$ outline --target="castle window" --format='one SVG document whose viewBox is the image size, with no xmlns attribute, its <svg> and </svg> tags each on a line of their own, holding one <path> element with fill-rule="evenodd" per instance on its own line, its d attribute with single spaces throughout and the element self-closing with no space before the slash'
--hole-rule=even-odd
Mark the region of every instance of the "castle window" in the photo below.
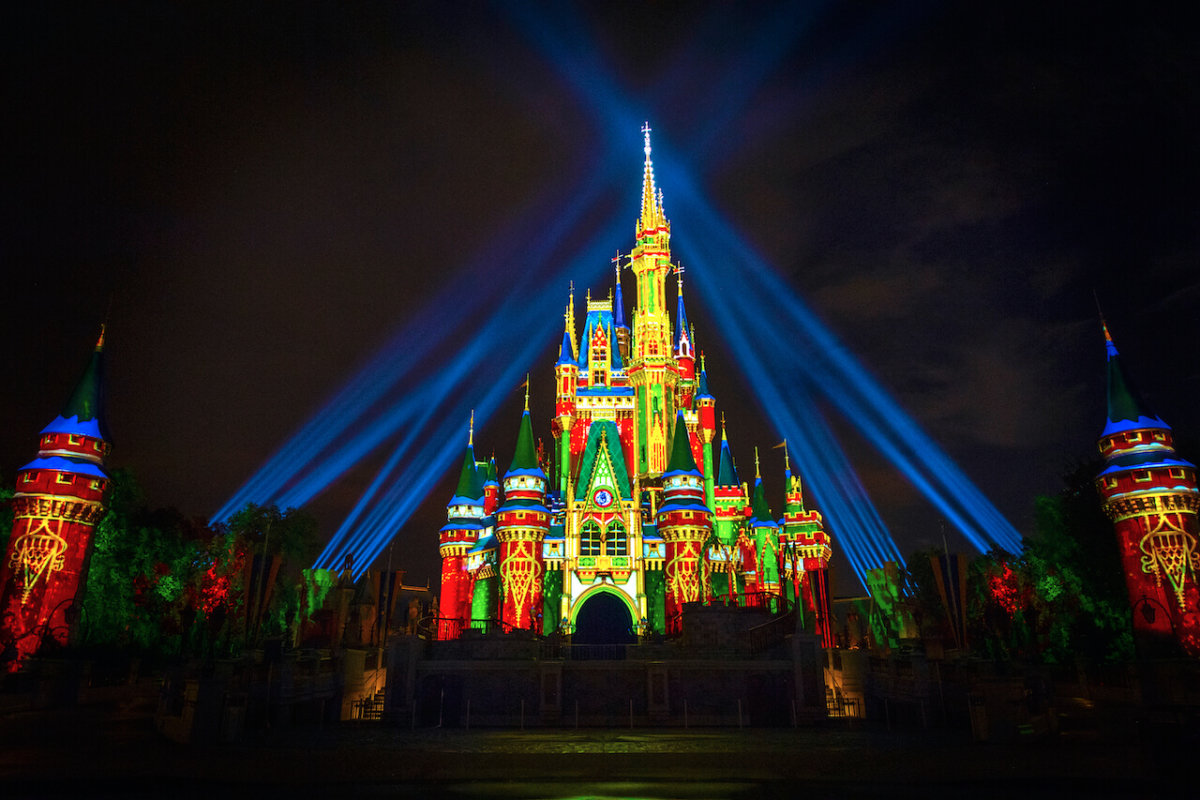
<svg viewBox="0 0 1200 800">
<path fill-rule="evenodd" d="M 580 556 L 597 556 L 601 555 L 602 542 L 602 536 L 601 529 L 598 523 L 593 520 L 589 520 L 583 524 L 580 534 Z"/>
<path fill-rule="evenodd" d="M 1142 439 L 1142 435 L 1140 431 L 1135 431 L 1127 434 L 1127 441 L 1132 442 L 1140 442 Z"/>
<path fill-rule="evenodd" d="M 1139 471 L 1134 473 L 1134 480 L 1137 482 L 1147 482 L 1151 480 L 1152 476 L 1149 470 Z"/>
<path fill-rule="evenodd" d="M 68 485 L 73 484 L 73 478 L 74 476 L 68 473 L 56 473 L 56 482 L 60 484 L 66 484 Z"/>
<path fill-rule="evenodd" d="M 1116 478 L 1109 478 L 1105 481 L 1107 489 L 1114 489 L 1118 488 L 1118 482 Z"/>
<path fill-rule="evenodd" d="M 92 480 L 89 485 L 92 490 L 100 490 L 101 486 L 100 481 L 96 480 Z"/>
<path fill-rule="evenodd" d="M 70 445 L 77 446 L 81 444 L 81 439 L 78 435 L 72 434 L 68 434 L 68 444 Z"/>
<path fill-rule="evenodd" d="M 615 519 L 609 523 L 606 532 L 606 555 L 613 556 L 621 556 L 628 555 L 628 539 L 626 529 L 623 523 L 619 519 Z"/>
<path fill-rule="evenodd" d="M 1185 471 L 1181 468 L 1172 468 L 1169 472 L 1170 477 L 1176 479 L 1185 479 L 1186 477 Z"/>
<path fill-rule="evenodd" d="M 37 472 L 29 472 L 25 474 L 23 479 L 25 483 L 31 483 L 36 481 L 37 477 Z"/>
</svg>

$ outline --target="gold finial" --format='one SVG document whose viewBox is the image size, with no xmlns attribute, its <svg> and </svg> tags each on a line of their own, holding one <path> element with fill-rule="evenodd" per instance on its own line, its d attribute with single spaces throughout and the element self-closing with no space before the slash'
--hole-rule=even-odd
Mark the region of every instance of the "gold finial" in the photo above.
<svg viewBox="0 0 1200 800">
<path fill-rule="evenodd" d="M 726 425 L 724 411 L 721 414 L 721 437 L 723 441 L 727 441 L 726 432 Z"/>
<path fill-rule="evenodd" d="M 704 353 L 702 350 L 700 353 L 700 357 L 701 371 L 706 373 L 705 358 Z"/>
<path fill-rule="evenodd" d="M 525 381 L 525 388 L 524 409 L 525 413 L 529 411 L 529 374 L 528 372 Z"/>
<path fill-rule="evenodd" d="M 785 462 L 785 471 L 790 473 L 790 462 L 787 445 L 787 441 L 785 437 L 782 444 L 784 450 Z"/>
<path fill-rule="evenodd" d="M 677 278 L 678 295 L 682 296 L 683 292 L 682 288 L 683 284 L 682 276 L 685 270 L 684 266 L 680 263 L 675 266 L 673 270 Z"/>
<path fill-rule="evenodd" d="M 761 480 L 760 468 L 759 463 L 759 454 L 757 444 L 754 449 L 755 454 L 756 476 L 756 480 Z"/>
<path fill-rule="evenodd" d="M 586 301 L 590 306 L 590 286 L 586 291 Z"/>
<path fill-rule="evenodd" d="M 473 446 L 473 436 L 474 414 L 473 408 L 470 413 L 469 432 L 469 437 L 468 446 Z"/>
<path fill-rule="evenodd" d="M 103 350 L 104 344 L 106 324 L 101 324 L 99 336 L 94 349 L 98 352 Z"/>
</svg>

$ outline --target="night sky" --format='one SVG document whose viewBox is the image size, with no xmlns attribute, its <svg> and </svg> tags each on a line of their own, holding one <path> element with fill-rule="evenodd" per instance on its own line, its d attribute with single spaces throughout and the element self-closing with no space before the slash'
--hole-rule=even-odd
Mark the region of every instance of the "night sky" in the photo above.
<svg viewBox="0 0 1200 800">
<path fill-rule="evenodd" d="M 102 4 L 82 8 L 40 2 L 4 10 L 3 325 L 0 475 L 11 482 L 71 389 L 106 318 L 112 465 L 133 469 L 153 503 L 207 518 L 450 276 L 545 198 L 576 193 L 610 141 L 601 110 L 582 101 L 515 15 L 498 6 L 416 3 L 315 10 L 303 4 Z M 1031 531 L 1033 496 L 1059 490 L 1063 470 L 1091 455 L 1104 418 L 1104 353 L 1094 297 L 1098 297 L 1126 364 L 1153 409 L 1174 426 L 1185 457 L 1200 459 L 1200 200 L 1200 30 L 1152 4 L 1090 5 L 934 4 L 806 4 L 782 57 L 754 72 L 763 28 L 788 15 L 786 7 L 655 3 L 602 12 L 580 11 L 560 43 L 592 54 L 644 107 L 661 149 L 684 137 L 698 107 L 726 94 L 737 111 L 695 172 L 710 197 L 1023 534 Z M 845 446 L 904 553 L 942 541 L 940 516 L 847 425 L 836 424 Z M 689 308 L 718 402 L 738 432 L 732 444 L 745 478 L 754 446 L 777 443 L 694 294 Z M 417 583 L 436 576 L 436 539 L 453 483 L 449 475 L 397 540 L 395 558 Z M 375 472 L 382 450 L 310 504 L 328 537 Z M 494 447 L 502 469 L 511 455 L 522 396 L 514 385 L 511 402 L 477 437 L 482 456 Z M 629 234 L 596 253 L 598 261 L 631 247 L 643 154 L 628 150 L 628 188 L 604 201 L 627 215 Z M 549 440 L 552 340 L 533 374 L 535 430 Z M 776 450 L 764 464 L 774 511 L 782 504 L 782 458 Z M 506 277 L 500 268 L 478 276 L 480 291 L 496 291 Z"/>
</svg>

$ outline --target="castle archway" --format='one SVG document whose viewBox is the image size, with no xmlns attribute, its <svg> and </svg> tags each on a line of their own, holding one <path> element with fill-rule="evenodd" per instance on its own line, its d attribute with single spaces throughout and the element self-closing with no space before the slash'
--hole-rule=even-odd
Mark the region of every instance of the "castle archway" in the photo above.
<svg viewBox="0 0 1200 800">
<path fill-rule="evenodd" d="M 590 592 L 577 603 L 573 621 L 573 642 L 577 644 L 621 644 L 637 642 L 636 623 L 629 601 L 622 593 L 606 588 L 601 588 Z"/>
</svg>

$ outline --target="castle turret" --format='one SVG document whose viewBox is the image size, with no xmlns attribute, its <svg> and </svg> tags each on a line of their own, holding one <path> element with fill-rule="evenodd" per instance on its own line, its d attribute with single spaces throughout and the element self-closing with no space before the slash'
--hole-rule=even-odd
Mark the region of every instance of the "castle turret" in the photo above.
<svg viewBox="0 0 1200 800">
<path fill-rule="evenodd" d="M 1135 631 L 1141 645 L 1153 648 L 1172 639 L 1187 653 L 1200 656 L 1200 593 L 1197 584 L 1197 570 L 1200 566 L 1197 539 L 1200 534 L 1197 513 L 1200 503 L 1195 466 L 1176 455 L 1171 428 L 1146 405 L 1127 376 L 1107 327 L 1103 325 L 1107 352 L 1108 418 L 1097 445 L 1106 465 L 1096 479 L 1106 514 L 1113 520 L 1123 562 Z"/>
<path fill-rule="evenodd" d="M 61 413 L 41 431 L 38 457 L 19 469 L 13 500 L 13 529 L 0 570 L 0 639 L 5 667 L 11 671 L 48 640 L 65 646 L 72 638 L 83 596 L 94 528 L 104 514 L 104 496 L 110 481 L 102 466 L 110 448 L 104 413 L 103 328 L 91 359 Z"/>
<path fill-rule="evenodd" d="M 645 478 L 656 478 L 666 469 L 669 437 L 675 414 L 675 389 L 677 374 L 665 295 L 665 278 L 671 267 L 670 240 L 670 224 L 663 213 L 661 196 L 655 188 L 650 141 L 650 127 L 643 127 L 645 157 L 641 215 L 636 227 L 636 242 L 631 254 L 631 268 L 637 280 L 637 296 L 634 314 L 632 351 L 627 371 L 630 383 L 637 395 L 637 412 L 635 442 L 638 476 Z"/>
<path fill-rule="evenodd" d="M 701 353 L 701 369 L 694 401 L 697 415 L 697 425 L 696 432 L 702 448 L 706 504 L 715 510 L 714 498 L 715 476 L 712 447 L 716 432 L 715 423 L 715 398 L 710 394 L 703 355 Z"/>
<path fill-rule="evenodd" d="M 691 410 L 694 396 L 696 392 L 694 334 L 688 322 L 684 301 L 683 288 L 683 266 L 676 268 L 677 282 L 677 300 L 674 353 L 678 374 L 676 389 L 676 408 Z"/>
<path fill-rule="evenodd" d="M 464 452 L 458 482 L 453 496 L 447 505 L 447 523 L 439 530 L 439 549 L 442 560 L 438 639 L 457 638 L 465 621 L 471 618 L 470 601 L 471 578 L 467 568 L 468 553 L 478 542 L 483 530 L 482 519 L 485 515 L 485 492 L 473 451 L 473 416 L 468 442 Z"/>
<path fill-rule="evenodd" d="M 499 543 L 499 560 L 502 592 L 501 617 L 505 624 L 516 629 L 530 629 L 540 634 L 543 599 L 543 575 L 544 571 L 542 543 L 549 529 L 551 513 L 545 504 L 547 477 L 538 462 L 526 395 L 526 408 L 522 416 L 513 461 L 503 481 L 504 501 L 497 513 L 496 537 Z"/>
<path fill-rule="evenodd" d="M 574 309 L 573 292 L 564 316 L 565 326 L 559 357 L 555 364 L 555 416 L 552 422 L 552 432 L 557 441 L 558 455 L 557 462 L 557 489 L 560 497 L 566 497 L 572 469 L 573 435 L 575 436 L 576 404 L 579 376 L 579 363 L 574 340 Z"/>
<path fill-rule="evenodd" d="M 834 646 L 831 618 L 831 601 L 828 578 L 828 565 L 832 552 L 829 536 L 823 527 L 822 515 L 818 512 L 805 509 L 801 478 L 791 470 L 785 439 L 785 504 L 780 536 L 783 580 L 788 596 L 802 615 L 804 628 L 811 627 L 820 638 L 824 647 L 829 648 Z"/>
<path fill-rule="evenodd" d="M 671 458 L 663 475 L 663 503 L 657 513 L 657 532 L 666 543 L 665 577 L 666 583 L 666 625 L 668 633 L 677 631 L 683 604 L 704 599 L 703 574 L 704 546 L 712 532 L 711 512 L 704 501 L 703 479 L 695 464 L 684 417 L 681 411 L 677 416 L 672 442 Z"/>
<path fill-rule="evenodd" d="M 485 464 L 482 485 L 484 493 L 484 516 L 490 516 L 495 513 L 499 505 L 500 485 L 498 479 L 498 474 L 494 455 Z"/>
<path fill-rule="evenodd" d="M 619 254 L 614 260 L 616 267 L 615 294 L 613 304 L 613 311 L 614 323 L 620 356 L 623 363 L 628 363 L 630 355 L 631 332 L 624 315 L 624 305 L 620 274 Z"/>
<path fill-rule="evenodd" d="M 742 595 L 745 590 L 745 581 L 743 573 L 742 549 L 739 545 L 739 540 L 745 540 L 745 526 L 751 512 L 745 487 L 740 481 L 727 437 L 724 422 L 722 421 L 720 454 L 713 491 L 714 530 L 718 544 L 718 561 L 714 563 L 713 584 L 713 593 L 731 600 Z"/>
<path fill-rule="evenodd" d="M 760 602 L 774 602 L 779 593 L 779 526 L 773 518 L 767 503 L 758 463 L 758 454 L 756 449 L 756 477 L 751 502 L 751 516 L 750 525 L 757 569 L 753 584 L 749 591 L 757 595 Z"/>
</svg>

